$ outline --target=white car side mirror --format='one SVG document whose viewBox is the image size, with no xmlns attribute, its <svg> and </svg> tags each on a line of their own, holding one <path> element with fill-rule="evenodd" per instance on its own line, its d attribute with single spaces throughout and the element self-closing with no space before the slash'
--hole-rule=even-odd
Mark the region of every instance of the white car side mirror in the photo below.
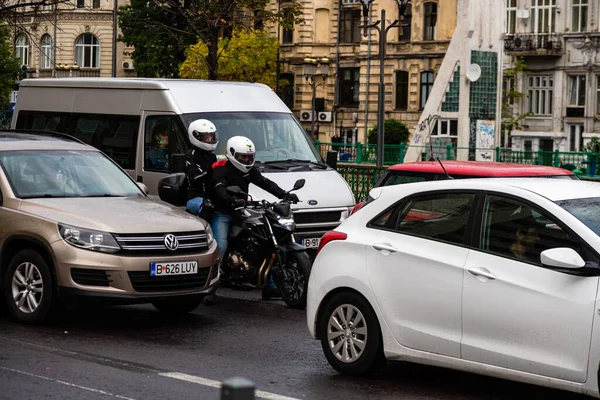
<svg viewBox="0 0 600 400">
<path fill-rule="evenodd" d="M 541 263 L 549 267 L 566 268 L 573 269 L 585 267 L 585 262 L 577 252 L 570 248 L 562 247 L 560 248 L 554 248 L 546 250 L 541 253 Z"/>
<path fill-rule="evenodd" d="M 139 188 L 147 195 L 148 195 L 149 191 L 147 187 L 144 183 L 140 182 L 136 182 Z"/>
</svg>

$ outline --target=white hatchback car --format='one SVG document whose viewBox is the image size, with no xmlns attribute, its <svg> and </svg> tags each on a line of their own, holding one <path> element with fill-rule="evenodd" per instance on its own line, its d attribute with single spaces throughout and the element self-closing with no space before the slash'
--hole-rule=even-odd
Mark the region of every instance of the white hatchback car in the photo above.
<svg viewBox="0 0 600 400">
<path fill-rule="evenodd" d="M 599 396 L 598 379 L 600 355 L 600 312 L 598 289 L 600 273 L 600 183 L 539 178 L 514 179 L 496 178 L 429 182 L 378 188 L 371 191 L 371 201 L 336 229 L 325 234 L 311 272 L 308 288 L 307 322 L 311 336 L 321 341 L 326 358 L 335 369 L 344 374 L 360 375 L 376 371 L 388 360 L 405 360 L 451 368 Z"/>
</svg>

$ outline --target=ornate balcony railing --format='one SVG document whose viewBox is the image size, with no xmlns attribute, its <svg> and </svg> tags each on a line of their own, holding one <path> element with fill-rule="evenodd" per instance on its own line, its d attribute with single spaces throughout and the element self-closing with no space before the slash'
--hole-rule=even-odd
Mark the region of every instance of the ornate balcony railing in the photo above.
<svg viewBox="0 0 600 400">
<path fill-rule="evenodd" d="M 564 50 L 561 36 L 556 34 L 515 34 L 513 35 L 508 35 L 504 40 L 504 49 L 507 54 L 512 55 L 528 55 L 533 56 L 537 55 L 542 56 L 561 56 L 564 54 Z"/>
</svg>

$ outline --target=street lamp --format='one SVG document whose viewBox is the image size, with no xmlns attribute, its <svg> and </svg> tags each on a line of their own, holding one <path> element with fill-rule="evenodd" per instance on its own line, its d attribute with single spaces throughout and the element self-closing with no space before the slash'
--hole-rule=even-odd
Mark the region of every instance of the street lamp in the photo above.
<svg viewBox="0 0 600 400">
<path fill-rule="evenodd" d="M 382 167 L 384 163 L 384 127 L 385 105 L 385 92 L 384 69 L 384 64 L 387 40 L 387 33 L 391 28 L 399 26 L 399 21 L 404 19 L 404 14 L 408 4 L 409 0 L 396 0 L 399 11 L 399 19 L 394 21 L 386 27 L 385 9 L 381 9 L 381 19 L 371 24 L 368 18 L 370 9 L 374 0 L 359 0 L 363 9 L 363 16 L 364 20 L 363 27 L 363 36 L 367 37 L 369 32 L 369 28 L 375 28 L 379 33 L 379 48 L 380 70 L 380 77 L 378 98 L 377 137 L 377 166 Z"/>
<path fill-rule="evenodd" d="M 319 60 L 313 59 L 308 57 L 304 59 L 303 64 L 303 74 L 307 82 L 311 85 L 312 89 L 311 124 L 311 136 L 314 141 L 315 139 L 314 134 L 316 99 L 316 89 L 317 85 L 316 81 L 317 75 L 317 65 L 321 64 L 321 75 L 323 79 L 323 84 L 324 84 L 329 73 L 329 68 L 330 60 L 325 56 Z"/>
</svg>

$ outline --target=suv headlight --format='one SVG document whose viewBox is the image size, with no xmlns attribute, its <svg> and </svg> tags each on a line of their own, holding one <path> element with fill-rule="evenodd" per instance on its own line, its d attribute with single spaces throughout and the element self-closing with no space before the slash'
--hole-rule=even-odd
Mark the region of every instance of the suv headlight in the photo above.
<svg viewBox="0 0 600 400">
<path fill-rule="evenodd" d="M 109 233 L 81 228 L 67 225 L 59 224 L 59 231 L 63 239 L 68 243 L 74 246 L 88 250 L 110 253 L 114 253 L 122 249 L 111 234 Z"/>
<path fill-rule="evenodd" d="M 205 231 L 207 238 L 207 246 L 210 248 L 214 240 L 214 235 L 211 227 L 209 223 L 207 222 L 206 226 Z"/>
<path fill-rule="evenodd" d="M 285 218 L 279 217 L 277 220 L 278 224 L 285 228 L 285 229 L 289 231 L 293 231 L 294 230 L 296 225 L 294 219 L 292 218 Z"/>
</svg>

